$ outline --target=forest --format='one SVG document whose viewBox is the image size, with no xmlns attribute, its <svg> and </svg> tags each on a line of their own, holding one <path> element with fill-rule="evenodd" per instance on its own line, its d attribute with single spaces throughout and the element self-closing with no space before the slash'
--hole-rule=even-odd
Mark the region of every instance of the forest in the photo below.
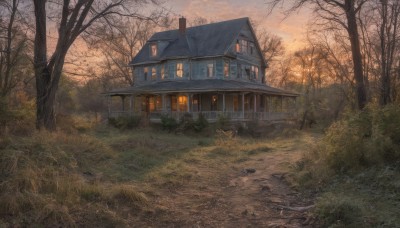
<svg viewBox="0 0 400 228">
<path fill-rule="evenodd" d="M 176 28 L 178 16 L 161 0 L 58 0 L 46 1 L 0 0 L 0 227 L 53 226 L 67 227 L 86 226 L 115 227 L 149 226 L 154 227 L 198 226 L 213 227 L 223 226 L 300 227 L 397 227 L 400 223 L 400 79 L 400 2 L 395 0 L 265 0 L 262 6 L 265 17 L 257 20 L 251 18 L 261 51 L 268 64 L 266 75 L 268 85 L 299 93 L 296 104 L 296 120 L 282 127 L 261 124 L 255 121 L 232 132 L 229 119 L 221 117 L 214 125 L 202 119 L 188 121 L 164 122 L 159 125 L 151 125 L 143 118 L 123 118 L 108 120 L 107 115 L 107 101 L 102 93 L 108 90 L 135 85 L 131 70 L 127 65 L 155 32 Z M 278 11 L 288 18 L 305 10 L 311 11 L 303 43 L 294 50 L 288 50 L 283 38 L 273 33 L 261 23 Z M 215 22 L 214 18 L 196 17 L 188 17 L 188 27 Z M 263 172 L 268 176 L 260 187 L 248 186 L 240 181 L 245 177 L 257 182 L 266 176 L 255 176 Z M 276 200 L 278 191 L 291 192 Z M 257 167 L 254 176 L 248 167 Z M 250 194 L 246 199 L 241 192 Z"/>
</svg>

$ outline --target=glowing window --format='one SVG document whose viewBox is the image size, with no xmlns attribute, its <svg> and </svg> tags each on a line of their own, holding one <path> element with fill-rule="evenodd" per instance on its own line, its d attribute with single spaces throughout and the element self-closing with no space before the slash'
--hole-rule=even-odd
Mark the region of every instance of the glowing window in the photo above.
<svg viewBox="0 0 400 228">
<path fill-rule="evenodd" d="M 188 111 L 187 110 L 187 97 L 185 96 L 178 96 L 178 101 L 179 111 L 184 112 Z"/>
<path fill-rule="evenodd" d="M 218 97 L 217 95 L 213 95 L 211 98 L 211 111 L 217 111 L 218 103 Z"/>
<path fill-rule="evenodd" d="M 157 71 L 156 67 L 152 67 L 151 78 L 152 80 L 156 80 L 157 78 Z"/>
<path fill-rule="evenodd" d="M 161 80 L 165 79 L 165 65 L 162 65 L 161 70 Z"/>
<path fill-rule="evenodd" d="M 177 67 L 176 72 L 177 77 L 183 77 L 183 63 L 177 63 Z"/>
<path fill-rule="evenodd" d="M 150 47 L 150 52 L 152 57 L 158 56 L 157 55 L 157 44 L 151 44 Z"/>
<path fill-rule="evenodd" d="M 225 77 L 229 77 L 229 61 L 224 61 L 224 75 Z"/>
<path fill-rule="evenodd" d="M 240 44 L 238 39 L 235 46 L 235 49 L 238 54 L 239 53 L 241 52 L 240 48 Z"/>
</svg>

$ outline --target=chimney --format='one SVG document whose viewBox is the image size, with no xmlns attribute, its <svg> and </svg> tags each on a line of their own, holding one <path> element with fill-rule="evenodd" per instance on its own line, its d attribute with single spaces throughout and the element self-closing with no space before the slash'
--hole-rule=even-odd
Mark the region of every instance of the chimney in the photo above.
<svg viewBox="0 0 400 228">
<path fill-rule="evenodd" d="M 182 17 L 180 18 L 179 19 L 179 32 L 182 36 L 183 35 L 186 33 L 186 18 Z"/>
</svg>

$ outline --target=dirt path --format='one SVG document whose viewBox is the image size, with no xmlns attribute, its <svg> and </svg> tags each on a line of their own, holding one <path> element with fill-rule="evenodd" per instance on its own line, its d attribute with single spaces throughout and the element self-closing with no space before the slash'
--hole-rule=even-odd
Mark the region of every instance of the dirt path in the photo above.
<svg viewBox="0 0 400 228">
<path fill-rule="evenodd" d="M 158 211 L 148 218 L 145 226 L 156 227 L 305 227 L 309 226 L 307 212 L 300 212 L 287 209 L 291 207 L 302 207 L 312 205 L 313 203 L 301 198 L 299 194 L 289 187 L 285 180 L 285 176 L 289 164 L 299 159 L 302 151 L 295 151 L 283 149 L 251 156 L 249 160 L 231 166 L 223 173 L 214 173 L 206 168 L 199 170 L 200 175 L 203 171 L 205 177 L 213 176 L 216 181 L 208 184 L 207 179 L 197 182 L 177 191 L 165 191 L 158 202 L 161 206 Z"/>
</svg>

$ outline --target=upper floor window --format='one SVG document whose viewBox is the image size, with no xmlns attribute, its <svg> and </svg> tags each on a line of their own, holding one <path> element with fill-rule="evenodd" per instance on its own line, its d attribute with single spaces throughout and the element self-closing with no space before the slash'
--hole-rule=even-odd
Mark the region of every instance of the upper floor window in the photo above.
<svg viewBox="0 0 400 228">
<path fill-rule="evenodd" d="M 248 54 L 253 55 L 255 51 L 255 47 L 254 43 L 250 42 L 248 43 L 250 43 L 249 47 L 250 49 L 250 53 Z"/>
<path fill-rule="evenodd" d="M 238 39 L 235 45 L 235 50 L 237 53 L 241 52 L 240 48 L 240 44 Z"/>
<path fill-rule="evenodd" d="M 144 67 L 144 81 L 147 81 L 148 75 L 148 67 Z"/>
<path fill-rule="evenodd" d="M 150 51 L 151 57 L 153 57 L 157 56 L 157 44 L 155 43 L 151 44 L 150 45 Z"/>
<path fill-rule="evenodd" d="M 179 63 L 177 63 L 176 68 L 176 76 L 179 77 L 183 77 L 183 63 L 181 62 Z"/>
<path fill-rule="evenodd" d="M 225 60 L 224 63 L 224 77 L 229 77 L 229 61 Z"/>
<path fill-rule="evenodd" d="M 156 80 L 157 78 L 157 71 L 156 67 L 152 67 L 151 78 L 151 80 Z"/>
<path fill-rule="evenodd" d="M 214 69 L 213 71 L 214 65 L 213 63 L 209 63 L 208 65 L 207 63 L 207 77 L 213 77 L 214 73 L 213 74 Z"/>
<path fill-rule="evenodd" d="M 161 67 L 161 80 L 164 80 L 165 78 L 165 67 L 164 63 Z"/>
</svg>

